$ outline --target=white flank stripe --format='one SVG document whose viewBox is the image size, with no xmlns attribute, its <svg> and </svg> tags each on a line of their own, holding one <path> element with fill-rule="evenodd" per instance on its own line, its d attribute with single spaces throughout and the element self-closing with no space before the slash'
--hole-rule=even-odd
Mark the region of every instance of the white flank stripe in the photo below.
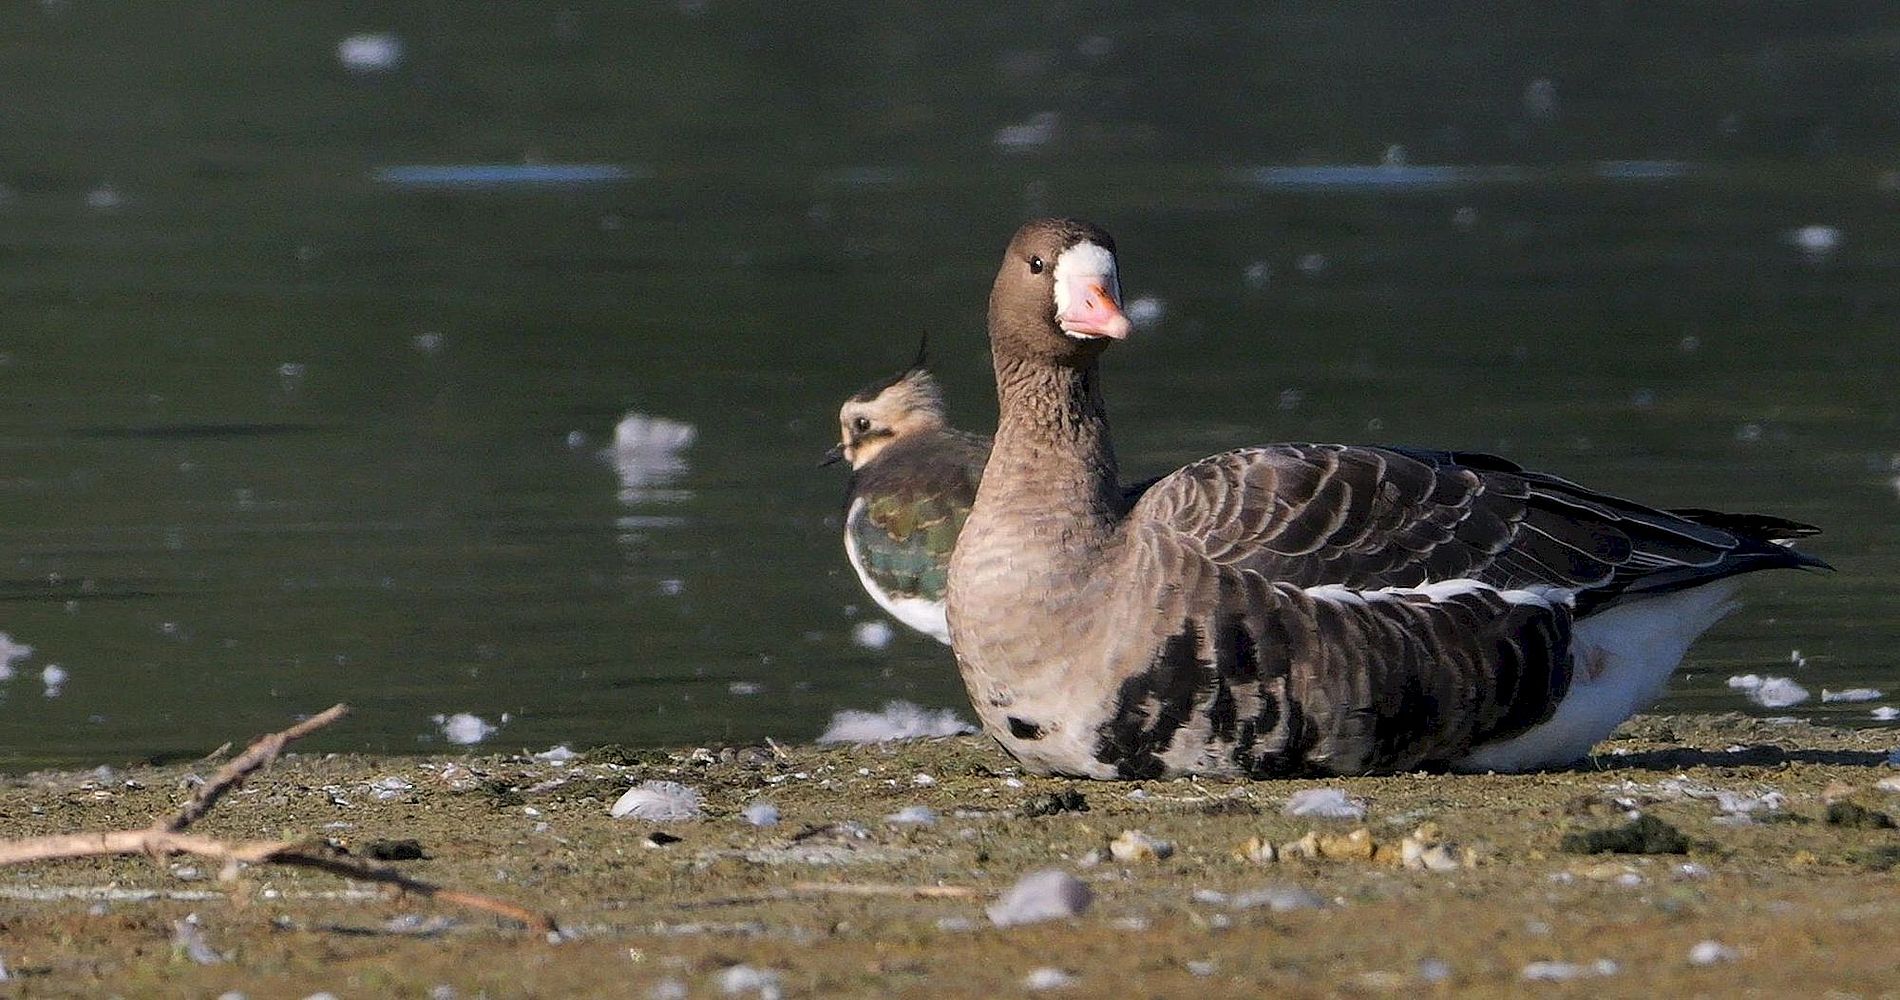
<svg viewBox="0 0 1900 1000">
<path fill-rule="evenodd" d="M 903 624 L 946 645 L 950 644 L 945 603 L 917 597 L 895 598 L 885 593 L 865 571 L 850 527 L 863 512 L 867 502 L 862 498 L 857 498 L 847 513 L 844 542 L 848 558 L 864 589 L 880 607 Z"/>
</svg>

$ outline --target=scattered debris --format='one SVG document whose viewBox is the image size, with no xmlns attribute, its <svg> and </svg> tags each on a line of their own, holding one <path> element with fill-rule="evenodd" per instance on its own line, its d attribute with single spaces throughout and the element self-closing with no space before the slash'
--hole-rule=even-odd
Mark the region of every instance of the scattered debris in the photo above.
<svg viewBox="0 0 1900 1000">
<path fill-rule="evenodd" d="M 1043 869 L 1024 875 L 992 905 L 985 910 L 992 923 L 999 927 L 1010 927 L 1078 916 L 1088 908 L 1093 900 L 1093 892 L 1087 885 L 1067 873 L 1057 869 Z"/>
<path fill-rule="evenodd" d="M 752 826 L 761 827 L 773 826 L 780 822 L 781 816 L 778 807 L 771 803 L 763 800 L 755 800 L 744 808 L 741 812 L 741 816 L 744 821 Z"/>
<path fill-rule="evenodd" d="M 890 814 L 884 817 L 885 822 L 896 825 L 932 826 L 936 824 L 938 817 L 934 810 L 924 805 L 912 805 L 896 813 Z"/>
<path fill-rule="evenodd" d="M 1089 812 L 1087 800 L 1081 792 L 1073 788 L 1068 788 L 1057 792 L 1038 794 L 1027 799 L 1022 806 L 1022 815 L 1027 818 L 1055 815 L 1068 812 Z"/>
<path fill-rule="evenodd" d="M 362 75 L 388 72 L 398 67 L 403 59 L 403 45 L 399 37 L 390 32 L 355 34 L 344 38 L 338 42 L 336 50 L 339 63 L 350 72 Z"/>
<path fill-rule="evenodd" d="M 458 745 L 472 745 L 481 742 L 498 731 L 499 727 L 491 724 L 478 716 L 466 712 L 449 715 L 435 715 L 433 720 L 441 730 L 444 737 L 448 742 Z"/>
<path fill-rule="evenodd" d="M 928 710 L 907 701 L 898 700 L 886 703 L 881 711 L 844 710 L 836 713 L 827 728 L 816 740 L 820 744 L 843 743 L 870 743 L 968 734 L 976 732 L 976 728 L 965 722 L 951 709 Z"/>
<path fill-rule="evenodd" d="M 1232 909 L 1241 910 L 1264 908 L 1276 913 L 1323 908 L 1327 905 L 1327 901 L 1315 893 L 1303 887 L 1292 885 L 1275 885 L 1233 894 L 1227 902 Z"/>
<path fill-rule="evenodd" d="M 723 995 L 733 997 L 751 994 L 762 1000 L 779 1000 L 783 994 L 777 971 L 740 964 L 726 967 L 715 979 Z"/>
<path fill-rule="evenodd" d="M 1173 843 L 1155 839 L 1137 829 L 1127 829 L 1111 841 L 1108 848 L 1111 857 L 1124 863 L 1133 861 L 1166 859 L 1172 855 L 1175 849 Z"/>
<path fill-rule="evenodd" d="M 1060 123 L 1060 116 L 1054 111 L 1037 112 L 1024 122 L 1002 126 L 996 130 L 992 137 L 992 143 L 1005 153 L 1022 153 L 1031 151 L 1046 145 L 1054 138 Z"/>
<path fill-rule="evenodd" d="M 1377 841 L 1369 828 L 1361 827 L 1345 833 L 1309 831 L 1298 839 L 1275 845 L 1262 837 L 1251 837 L 1236 848 L 1235 857 L 1245 861 L 1265 863 L 1294 859 L 1365 862 L 1428 871 L 1448 871 L 1475 867 L 1478 859 L 1476 851 L 1445 841 L 1436 823 L 1426 822 L 1396 843 Z"/>
<path fill-rule="evenodd" d="M 1784 708 L 1800 704 L 1810 699 L 1809 691 L 1790 678 L 1773 676 L 1759 678 L 1759 683 L 1752 685 L 1736 685 L 1731 678 L 1731 686 L 1740 686 L 1751 701 L 1766 708 Z M 1747 675 L 1744 680 L 1755 675 Z"/>
<path fill-rule="evenodd" d="M 690 423 L 629 411 L 616 423 L 613 445 L 602 453 L 602 458 L 612 466 L 619 481 L 618 499 L 623 505 L 632 506 L 655 502 L 674 502 L 690 498 L 690 492 L 669 487 L 688 471 L 688 464 L 681 453 L 693 444 L 697 436 L 696 427 Z"/>
<path fill-rule="evenodd" d="M 423 860 L 429 857 L 418 840 L 405 838 L 403 839 L 379 839 L 368 841 L 363 848 L 364 854 L 371 859 L 381 861 L 396 861 Z"/>
<path fill-rule="evenodd" d="M 1644 813 L 1623 826 L 1600 830 L 1571 832 L 1562 837 L 1561 848 L 1566 852 L 1582 854 L 1612 853 L 1617 854 L 1687 854 L 1690 842 L 1675 826 Z"/>
<path fill-rule="evenodd" d="M 859 623 L 852 628 L 852 642 L 861 647 L 874 650 L 880 650 L 889 646 L 894 639 L 896 633 L 890 624 L 879 618 Z"/>
<path fill-rule="evenodd" d="M 1285 816 L 1346 820 L 1361 820 L 1367 815 L 1365 801 L 1348 796 L 1343 790 L 1332 788 L 1315 788 L 1302 790 L 1289 797 L 1282 810 Z"/>
<path fill-rule="evenodd" d="M 10 679 L 14 674 L 14 664 L 18 661 L 32 657 L 34 646 L 18 643 L 8 633 L 0 632 L 0 680 Z"/>
<path fill-rule="evenodd" d="M 1443 841 L 1441 833 L 1436 824 L 1426 823 L 1401 841 L 1401 866 L 1407 869 L 1440 872 L 1458 870 L 1468 866 L 1465 858 L 1461 857 L 1455 845 Z"/>
<path fill-rule="evenodd" d="M 610 809 L 610 815 L 616 818 L 630 818 L 654 822 L 675 822 L 699 819 L 702 814 L 702 796 L 697 790 L 677 782 L 660 780 L 648 780 L 630 789 L 619 798 Z"/>
<path fill-rule="evenodd" d="M 1586 977 L 1609 977 L 1621 970 L 1615 961 L 1605 958 L 1586 965 L 1554 961 L 1542 961 L 1529 963 L 1522 970 L 1521 976 L 1525 981 L 1563 982 Z"/>
<path fill-rule="evenodd" d="M 1256 863 L 1273 863 L 1279 861 L 1279 851 L 1271 841 L 1258 837 L 1251 837 L 1236 850 L 1236 855 L 1239 859 Z"/>
<path fill-rule="evenodd" d="M 1829 257 L 1838 250 L 1842 242 L 1842 234 L 1840 229 L 1831 225 L 1812 224 L 1787 230 L 1783 234 L 1783 240 L 1798 251 L 1811 262 L 1818 263 Z"/>
<path fill-rule="evenodd" d="M 194 912 L 187 915 L 183 920 L 172 922 L 173 933 L 171 943 L 173 954 L 200 965 L 213 965 L 225 962 L 227 958 L 210 946 L 203 933 L 198 915 Z"/>
</svg>

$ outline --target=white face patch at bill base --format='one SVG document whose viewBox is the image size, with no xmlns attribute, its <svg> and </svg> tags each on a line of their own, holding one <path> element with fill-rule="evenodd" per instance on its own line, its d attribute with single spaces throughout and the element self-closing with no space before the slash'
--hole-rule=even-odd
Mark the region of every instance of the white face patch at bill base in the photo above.
<svg viewBox="0 0 1900 1000">
<path fill-rule="evenodd" d="M 1121 292 L 1114 254 L 1094 242 L 1084 241 L 1072 246 L 1057 258 L 1053 273 L 1055 316 L 1061 317 L 1069 312 L 1075 297 L 1074 290 L 1098 282 L 1111 294 L 1117 307 L 1121 302 Z M 1078 340 L 1093 339 L 1087 335 L 1065 330 L 1065 335 Z"/>
</svg>

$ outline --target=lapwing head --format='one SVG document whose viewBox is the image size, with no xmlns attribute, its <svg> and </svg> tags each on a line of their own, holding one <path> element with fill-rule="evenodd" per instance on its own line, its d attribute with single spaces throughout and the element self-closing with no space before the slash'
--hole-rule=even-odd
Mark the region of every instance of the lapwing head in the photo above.
<svg viewBox="0 0 1900 1000">
<path fill-rule="evenodd" d="M 827 453 L 824 464 L 845 460 L 855 469 L 862 468 L 891 444 L 908 436 L 946 426 L 945 410 L 941 391 L 934 378 L 920 363 L 894 377 L 872 384 L 846 400 L 840 411 L 840 443 Z"/>
</svg>

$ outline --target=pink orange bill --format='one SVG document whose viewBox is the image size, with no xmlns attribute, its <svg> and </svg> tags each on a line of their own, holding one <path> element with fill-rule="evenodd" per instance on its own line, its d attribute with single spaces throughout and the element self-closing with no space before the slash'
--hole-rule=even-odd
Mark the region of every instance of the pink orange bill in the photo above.
<svg viewBox="0 0 1900 1000">
<path fill-rule="evenodd" d="M 1091 276 L 1076 281 L 1069 296 L 1070 305 L 1057 315 L 1058 326 L 1066 333 L 1079 337 L 1125 340 L 1130 331 L 1130 322 L 1123 313 L 1115 296 L 1100 279 Z"/>
</svg>

